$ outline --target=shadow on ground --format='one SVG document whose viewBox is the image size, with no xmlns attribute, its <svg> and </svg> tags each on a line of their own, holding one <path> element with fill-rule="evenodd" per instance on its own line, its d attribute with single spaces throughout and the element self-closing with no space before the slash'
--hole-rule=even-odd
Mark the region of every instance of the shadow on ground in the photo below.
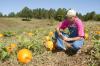
<svg viewBox="0 0 100 66">
<path fill-rule="evenodd" d="M 69 49 L 65 51 L 64 50 L 56 49 L 51 52 L 53 53 L 61 52 L 65 52 L 65 54 L 69 55 L 67 56 L 72 56 L 76 54 L 77 54 L 78 51 L 76 51 Z"/>
</svg>

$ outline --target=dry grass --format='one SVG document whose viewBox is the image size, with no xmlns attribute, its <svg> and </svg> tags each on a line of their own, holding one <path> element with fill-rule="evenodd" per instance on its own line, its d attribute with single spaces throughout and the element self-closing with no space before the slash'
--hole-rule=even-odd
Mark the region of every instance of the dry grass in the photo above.
<svg viewBox="0 0 100 66">
<path fill-rule="evenodd" d="M 48 27 L 49 24 L 49 27 L 51 23 L 49 19 L 43 19 L 41 20 L 37 19 L 33 19 L 30 21 L 22 21 L 22 19 L 20 18 L 0 18 L 0 32 L 5 31 L 10 31 L 8 30 L 13 31 L 13 30 L 16 31 L 27 30 L 32 29 L 39 28 L 43 28 L 46 27 L 44 28 Z M 55 20 L 54 23 L 56 22 Z"/>
</svg>

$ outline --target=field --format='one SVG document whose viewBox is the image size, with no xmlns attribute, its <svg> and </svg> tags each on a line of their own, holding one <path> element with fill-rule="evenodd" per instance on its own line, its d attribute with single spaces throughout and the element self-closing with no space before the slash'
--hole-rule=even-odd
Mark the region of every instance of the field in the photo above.
<svg viewBox="0 0 100 66">
<path fill-rule="evenodd" d="M 51 52 L 53 51 L 46 51 L 48 50 L 44 47 L 43 40 L 44 42 L 44 37 L 48 35 L 49 33 L 49 32 L 53 31 L 53 32 L 55 31 L 55 27 L 58 22 L 58 21 L 46 19 L 33 19 L 30 21 L 22 21 L 21 18 L 0 18 L 0 66 L 100 66 L 100 22 L 91 21 L 85 22 L 84 21 L 85 26 L 85 30 L 89 37 L 85 41 L 84 45 L 80 51 L 78 51 L 78 53 L 74 55 L 72 55 L 66 52 L 60 51 Z M 17 57 L 17 53 L 20 49 L 24 49 L 22 48 L 26 48 L 32 51 L 32 61 L 27 64 L 23 64 L 19 62 L 18 61 Z M 5 51 L 5 47 L 6 48 L 11 44 L 17 45 L 11 50 Z"/>
</svg>

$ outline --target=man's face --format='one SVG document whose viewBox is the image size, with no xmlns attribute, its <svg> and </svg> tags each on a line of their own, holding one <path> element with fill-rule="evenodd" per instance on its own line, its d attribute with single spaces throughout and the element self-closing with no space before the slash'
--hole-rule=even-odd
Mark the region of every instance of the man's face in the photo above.
<svg viewBox="0 0 100 66">
<path fill-rule="evenodd" d="M 71 22 L 75 21 L 74 20 L 74 17 L 67 17 L 67 19 Z"/>
</svg>

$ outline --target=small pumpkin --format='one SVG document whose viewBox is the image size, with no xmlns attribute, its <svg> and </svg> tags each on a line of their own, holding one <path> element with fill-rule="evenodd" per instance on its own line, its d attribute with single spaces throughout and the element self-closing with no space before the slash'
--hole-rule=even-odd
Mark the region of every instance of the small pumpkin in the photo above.
<svg viewBox="0 0 100 66">
<path fill-rule="evenodd" d="M 31 32 L 29 32 L 28 35 L 31 36 L 34 34 Z"/>
<path fill-rule="evenodd" d="M 0 37 L 4 37 L 4 35 L 2 34 L 0 34 Z"/>
<path fill-rule="evenodd" d="M 30 50 L 26 49 L 21 49 L 20 51 L 19 49 L 18 56 L 18 61 L 25 64 L 31 61 L 32 59 L 32 52 Z"/>
<path fill-rule="evenodd" d="M 50 41 L 50 37 L 48 36 L 46 36 L 45 39 L 46 41 Z"/>
<path fill-rule="evenodd" d="M 14 44 L 10 44 L 10 46 L 12 49 L 16 48 L 17 45 L 13 43 Z"/>
<path fill-rule="evenodd" d="M 46 48 L 51 51 L 54 49 L 54 45 L 52 41 L 47 41 L 45 45 Z"/>
<path fill-rule="evenodd" d="M 100 31 L 95 31 L 96 34 L 100 35 Z"/>
<path fill-rule="evenodd" d="M 49 32 L 49 36 L 53 36 L 54 33 L 53 32 Z"/>
</svg>

